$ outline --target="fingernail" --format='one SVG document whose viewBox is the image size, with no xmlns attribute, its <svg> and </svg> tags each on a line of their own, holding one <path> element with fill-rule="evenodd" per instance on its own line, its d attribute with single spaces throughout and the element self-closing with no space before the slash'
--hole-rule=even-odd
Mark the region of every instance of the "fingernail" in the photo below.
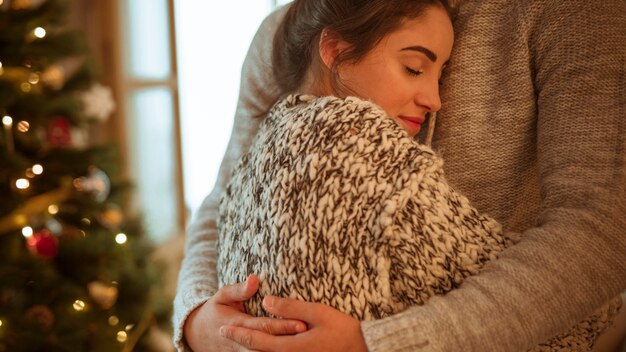
<svg viewBox="0 0 626 352">
<path fill-rule="evenodd" d="M 301 323 L 296 323 L 295 325 L 295 329 L 297 333 L 301 333 L 306 331 L 307 329 L 305 325 Z"/>
<path fill-rule="evenodd" d="M 265 296 L 263 300 L 263 304 L 264 308 L 268 309 L 272 309 L 274 305 L 274 300 L 272 297 L 268 296 Z"/>
<path fill-rule="evenodd" d="M 248 289 L 248 287 L 250 283 L 249 278 L 250 278 L 249 275 L 243 283 L 242 288 L 242 289 L 244 293 L 246 293 Z"/>
<path fill-rule="evenodd" d="M 219 329 L 219 332 L 220 336 L 225 337 L 226 335 L 226 328 L 225 326 L 221 326 Z"/>
</svg>

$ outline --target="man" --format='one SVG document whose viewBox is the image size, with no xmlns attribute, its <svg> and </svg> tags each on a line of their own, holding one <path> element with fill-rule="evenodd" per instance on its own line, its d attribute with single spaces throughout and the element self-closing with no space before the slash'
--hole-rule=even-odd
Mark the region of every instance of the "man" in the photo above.
<svg viewBox="0 0 626 352">
<path fill-rule="evenodd" d="M 235 163 L 248 148 L 264 113 L 277 99 L 269 68 L 272 35 L 282 15 L 281 10 L 269 16 L 256 35 L 244 64 L 241 92 L 233 133 L 215 189 L 206 200 L 190 230 L 175 306 L 175 340 L 182 349 L 183 337 L 194 351 L 225 350 L 296 351 L 523 351 L 567 329 L 626 288 L 626 181 L 625 177 L 626 93 L 626 5 L 622 0 L 588 1 L 525 0 L 517 1 L 464 1 L 455 23 L 458 40 L 442 84 L 442 103 L 433 144 L 447 162 L 445 168 L 450 182 L 478 208 L 499 220 L 507 231 L 522 233 L 522 240 L 486 266 L 479 275 L 467 279 L 460 288 L 385 320 L 356 323 L 330 308 L 319 304 L 269 298 L 266 309 L 287 319 L 252 318 L 239 311 L 240 302 L 253 295 L 259 282 L 253 276 L 244 284 L 216 290 L 215 251 L 217 203 Z"/>
</svg>

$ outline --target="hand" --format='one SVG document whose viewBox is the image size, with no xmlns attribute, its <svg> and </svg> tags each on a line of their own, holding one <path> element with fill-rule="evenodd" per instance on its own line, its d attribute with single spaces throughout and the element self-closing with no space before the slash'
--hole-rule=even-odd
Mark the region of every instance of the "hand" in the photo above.
<svg viewBox="0 0 626 352">
<path fill-rule="evenodd" d="M 210 299 L 191 313 L 184 325 L 184 335 L 188 345 L 194 352 L 215 351 L 248 351 L 244 347 L 220 336 L 219 329 L 222 325 L 236 326 L 264 333 L 268 336 L 290 334 L 306 331 L 306 325 L 300 321 L 280 319 L 253 317 L 244 312 L 243 302 L 253 296 L 258 289 L 259 281 L 258 276 L 252 275 L 243 283 L 226 286 L 221 289 Z"/>
<path fill-rule="evenodd" d="M 294 351 L 332 351 L 367 352 L 367 348 L 360 327 L 359 321 L 324 304 L 304 302 L 290 299 L 268 296 L 263 299 L 264 308 L 270 313 L 288 319 L 296 319 L 308 323 L 308 331 L 294 335 L 286 336 L 277 336 L 241 326 L 229 325 L 220 327 L 220 334 L 244 347 L 244 351 L 260 351 L 271 352 Z"/>
</svg>

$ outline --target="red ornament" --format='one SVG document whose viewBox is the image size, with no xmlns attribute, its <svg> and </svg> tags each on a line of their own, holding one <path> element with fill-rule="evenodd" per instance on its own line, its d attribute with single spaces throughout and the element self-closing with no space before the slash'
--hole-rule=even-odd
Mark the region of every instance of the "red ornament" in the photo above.
<svg viewBox="0 0 626 352">
<path fill-rule="evenodd" d="M 35 305 L 27 310 L 25 315 L 27 320 L 35 324 L 40 326 L 46 330 L 50 329 L 54 323 L 55 319 L 54 313 L 45 305 Z"/>
<path fill-rule="evenodd" d="M 58 240 L 48 229 L 44 229 L 33 234 L 27 241 L 27 245 L 30 252 L 39 256 L 46 259 L 51 259 L 57 256 L 58 250 Z"/>
<path fill-rule="evenodd" d="M 52 120 L 48 126 L 47 135 L 47 141 L 50 146 L 54 148 L 62 148 L 70 146 L 71 142 L 71 131 L 69 122 L 66 118 L 58 117 Z"/>
</svg>

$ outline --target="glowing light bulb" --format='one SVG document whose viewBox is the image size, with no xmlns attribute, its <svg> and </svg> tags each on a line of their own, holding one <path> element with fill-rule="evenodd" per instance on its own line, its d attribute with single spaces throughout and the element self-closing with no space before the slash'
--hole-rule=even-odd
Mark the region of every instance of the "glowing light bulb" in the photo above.
<svg viewBox="0 0 626 352">
<path fill-rule="evenodd" d="M 85 302 L 81 300 L 75 300 L 75 303 L 74 301 L 73 306 L 74 310 L 79 311 L 84 311 L 86 306 Z"/>
<path fill-rule="evenodd" d="M 27 179 L 21 178 L 17 180 L 16 181 L 16 187 L 19 189 L 26 189 L 30 187 L 30 183 Z"/>
<path fill-rule="evenodd" d="M 48 206 L 48 212 L 52 215 L 54 215 L 58 213 L 59 209 L 57 205 L 56 204 L 52 204 Z"/>
<path fill-rule="evenodd" d="M 127 326 L 126 324 L 125 330 L 128 331 L 129 331 L 134 328 L 135 324 L 128 324 Z"/>
<path fill-rule="evenodd" d="M 30 126 L 29 122 L 25 121 L 20 121 L 19 123 L 18 121 L 17 127 L 18 131 L 24 133 L 29 131 L 30 127 Z"/>
<path fill-rule="evenodd" d="M 1 319 L 0 322 L 0 328 L 3 324 L 2 320 Z M 0 0 L 0 6 L 2 4 L 2 0 Z"/>
<path fill-rule="evenodd" d="M 124 331 L 119 331 L 117 334 L 117 341 L 121 343 L 125 342 L 127 339 L 127 333 Z"/>
<path fill-rule="evenodd" d="M 22 228 L 22 235 L 27 238 L 29 238 L 33 236 L 33 229 L 29 226 L 27 226 Z"/>
<path fill-rule="evenodd" d="M 11 127 L 13 123 L 13 119 L 10 116 L 6 115 L 2 118 L 2 122 L 4 126 L 6 126 Z"/>
<path fill-rule="evenodd" d="M 33 73 L 29 76 L 28 81 L 29 83 L 34 85 L 39 83 L 40 78 L 38 74 L 37 73 Z"/>
<path fill-rule="evenodd" d="M 40 39 L 44 38 L 46 35 L 46 31 L 45 29 L 41 27 L 36 27 L 33 32 L 36 37 Z"/>
<path fill-rule="evenodd" d="M 43 172 L 43 166 L 39 164 L 36 164 L 32 166 L 32 172 L 36 175 L 41 175 Z"/>
<path fill-rule="evenodd" d="M 118 324 L 119 322 L 119 318 L 117 316 L 113 315 L 114 316 L 110 316 L 108 320 L 109 325 L 114 326 Z"/>
<path fill-rule="evenodd" d="M 123 244 L 127 242 L 127 238 L 126 234 L 122 233 L 120 233 L 116 235 L 115 240 L 118 244 Z"/>
<path fill-rule="evenodd" d="M 21 90 L 26 93 L 30 92 L 31 90 L 31 84 L 27 82 L 23 82 L 20 86 Z"/>
</svg>

